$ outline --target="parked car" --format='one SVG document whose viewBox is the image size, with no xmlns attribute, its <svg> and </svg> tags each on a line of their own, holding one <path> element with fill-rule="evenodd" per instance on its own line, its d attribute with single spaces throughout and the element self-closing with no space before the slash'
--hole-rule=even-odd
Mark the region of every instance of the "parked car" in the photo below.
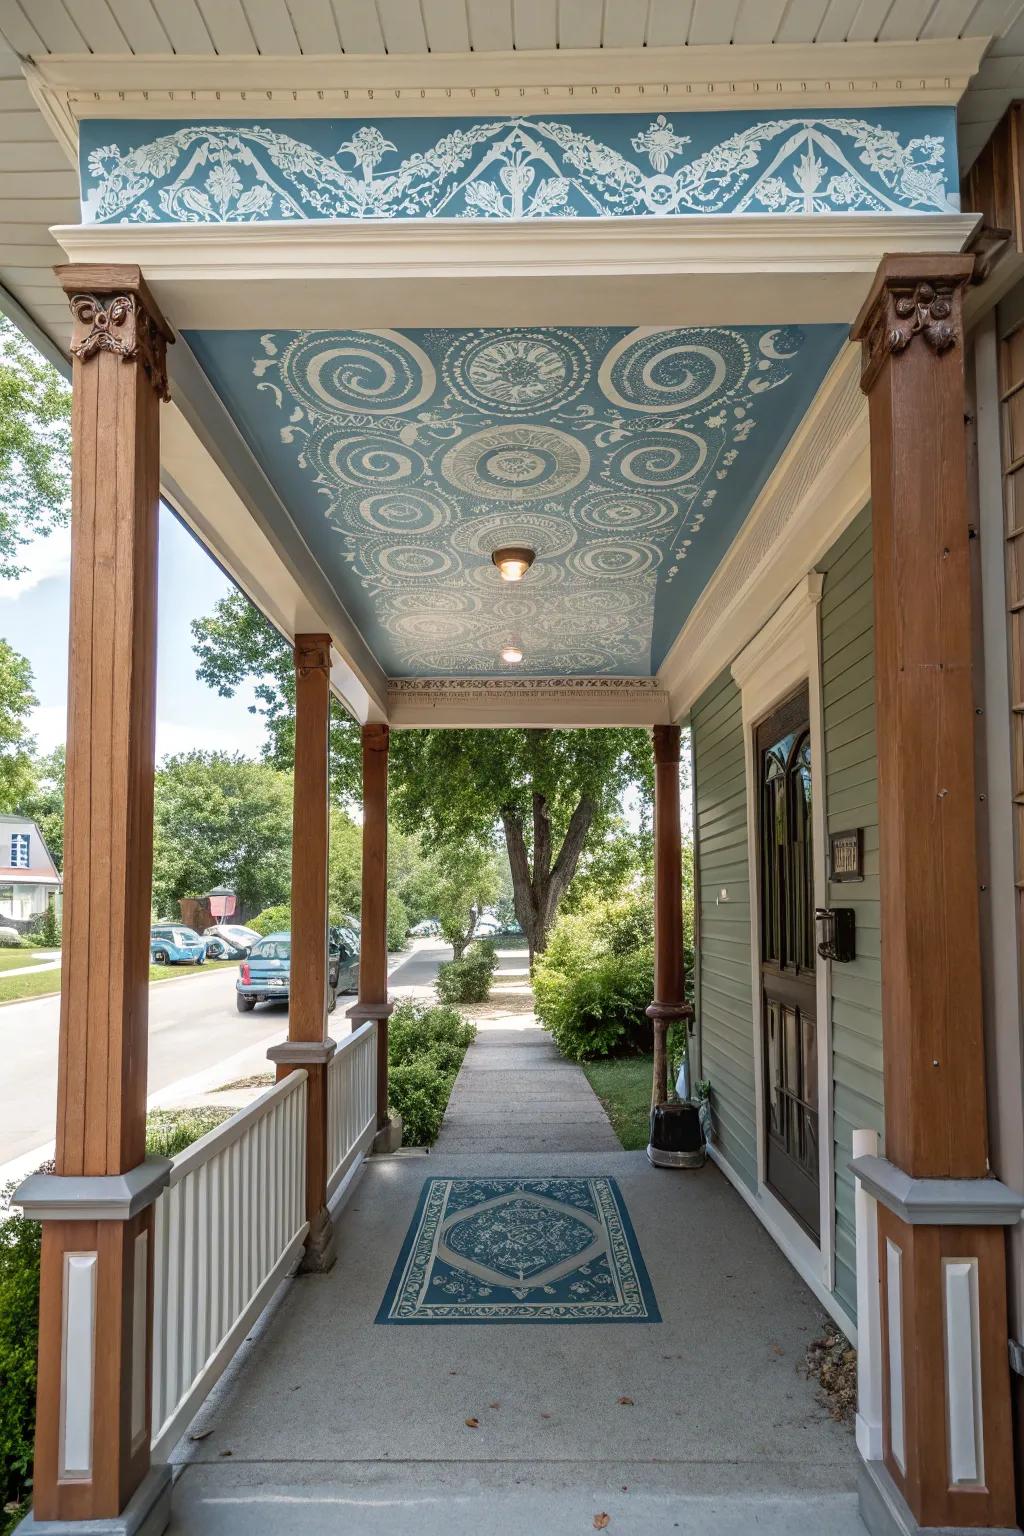
<svg viewBox="0 0 1024 1536">
<path fill-rule="evenodd" d="M 440 935 L 440 922 L 435 918 L 425 918 L 413 925 L 409 931 L 412 937 L 423 937 L 427 936 L 434 937 Z"/>
<path fill-rule="evenodd" d="M 239 976 L 236 982 L 236 1006 L 239 1012 L 251 1012 L 259 1001 L 288 1001 L 290 989 L 291 937 L 287 930 L 259 938 L 239 967 Z M 349 928 L 331 927 L 328 938 L 328 1012 L 334 1011 L 338 994 L 356 991 L 358 984 L 359 946 L 358 936 Z"/>
<path fill-rule="evenodd" d="M 156 964 L 203 964 L 207 957 L 206 946 L 203 939 L 192 929 L 180 924 L 160 924 L 151 927 L 150 953 L 152 962 Z"/>
<path fill-rule="evenodd" d="M 204 933 L 208 958 L 227 959 L 243 959 L 248 955 L 253 945 L 259 940 L 260 936 L 255 930 L 237 924 L 216 924 L 207 928 Z"/>
</svg>

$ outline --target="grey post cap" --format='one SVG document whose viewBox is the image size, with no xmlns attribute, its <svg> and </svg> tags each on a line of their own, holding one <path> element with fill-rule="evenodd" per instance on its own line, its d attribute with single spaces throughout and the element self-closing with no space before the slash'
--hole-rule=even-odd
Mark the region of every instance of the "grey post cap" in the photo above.
<svg viewBox="0 0 1024 1536">
<path fill-rule="evenodd" d="M 26 1217 L 36 1220 L 102 1220 L 127 1221 L 156 1200 L 169 1181 L 172 1164 L 169 1158 L 152 1156 L 124 1174 L 79 1176 L 35 1173 L 28 1176 L 14 1193 L 11 1203 L 22 1208 Z"/>
<path fill-rule="evenodd" d="M 277 1063 L 300 1066 L 323 1064 L 329 1061 L 337 1051 L 337 1042 L 330 1037 L 322 1041 L 285 1041 L 269 1047 L 266 1054 L 270 1061 Z"/>
<path fill-rule="evenodd" d="M 866 1191 L 908 1225 L 962 1225 L 966 1226 L 1015 1225 L 1024 1213 L 1024 1198 L 993 1177 L 968 1179 L 914 1178 L 888 1160 L 878 1156 L 864 1156 L 851 1160 L 849 1167 Z"/>
<path fill-rule="evenodd" d="M 394 1002 L 388 1001 L 381 1003 L 356 1003 L 346 1011 L 346 1017 L 352 1020 L 354 1024 L 360 1024 L 372 1020 L 381 1021 L 389 1019 L 396 1006 Z"/>
</svg>

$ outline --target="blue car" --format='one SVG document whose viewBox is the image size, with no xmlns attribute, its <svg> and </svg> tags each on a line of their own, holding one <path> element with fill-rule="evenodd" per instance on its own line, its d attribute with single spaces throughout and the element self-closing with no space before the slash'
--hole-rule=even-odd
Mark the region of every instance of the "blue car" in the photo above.
<svg viewBox="0 0 1024 1536">
<path fill-rule="evenodd" d="M 192 929 L 180 924 L 160 924 L 152 927 L 150 945 L 151 961 L 156 964 L 203 964 L 207 956 L 205 941 Z"/>
<path fill-rule="evenodd" d="M 255 943 L 240 967 L 236 987 L 236 1007 L 239 1012 L 252 1012 L 257 1002 L 288 1000 L 289 993 L 291 950 L 290 932 L 284 931 L 266 936 Z M 329 934 L 328 951 L 328 1013 L 334 1010 L 338 992 L 356 991 L 358 984 L 359 938 L 351 929 L 332 927 Z"/>
</svg>

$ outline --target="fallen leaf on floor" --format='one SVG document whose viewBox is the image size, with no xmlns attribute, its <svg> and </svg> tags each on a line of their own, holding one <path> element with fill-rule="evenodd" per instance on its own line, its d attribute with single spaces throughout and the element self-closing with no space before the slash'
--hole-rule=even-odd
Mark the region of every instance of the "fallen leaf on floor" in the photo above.
<svg viewBox="0 0 1024 1536">
<path fill-rule="evenodd" d="M 551 1414 L 547 1412 L 542 1412 L 540 1415 L 541 1418 L 546 1420 L 551 1418 Z"/>
<path fill-rule="evenodd" d="M 467 1417 L 464 1422 L 467 1428 L 475 1429 L 479 1427 L 479 1420 L 475 1417 Z"/>
<path fill-rule="evenodd" d="M 619 1406 L 636 1406 L 633 1398 L 629 1396 L 620 1396 L 617 1400 Z"/>
<path fill-rule="evenodd" d="M 203 1440 L 213 1433 L 212 1429 L 203 1429 L 205 1430 L 194 1431 L 189 1434 L 189 1440 L 197 1442 Z"/>
<path fill-rule="evenodd" d="M 223 1458 L 231 1457 L 233 1454 L 232 1450 L 228 1449 L 220 1451 L 219 1455 Z"/>
<path fill-rule="evenodd" d="M 489 1404 L 489 1407 L 493 1410 L 499 1410 L 501 1405 L 499 1401 L 494 1401 Z"/>
<path fill-rule="evenodd" d="M 775 1355 L 780 1357 L 784 1356 L 785 1352 L 778 1344 L 771 1344 L 772 1351 Z"/>
<path fill-rule="evenodd" d="M 608 1527 L 610 1520 L 609 1514 L 605 1512 L 594 1514 L 593 1523 L 594 1529 L 602 1530 Z"/>
</svg>

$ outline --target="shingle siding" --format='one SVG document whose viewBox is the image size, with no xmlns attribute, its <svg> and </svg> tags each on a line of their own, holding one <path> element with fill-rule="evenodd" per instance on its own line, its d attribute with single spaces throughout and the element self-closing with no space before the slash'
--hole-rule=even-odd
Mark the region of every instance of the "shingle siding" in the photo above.
<svg viewBox="0 0 1024 1536">
<path fill-rule="evenodd" d="M 823 700 L 825 734 L 827 819 L 830 832 L 860 827 L 864 835 L 865 881 L 830 885 L 830 904 L 853 907 L 857 917 L 857 960 L 832 966 L 832 1000 L 836 1246 L 835 1293 L 851 1316 L 856 1312 L 854 1189 L 848 1169 L 854 1128 L 882 1129 L 883 1109 L 876 732 L 875 728 L 871 511 L 865 508 L 821 563 L 825 576 L 821 608 Z"/>
<path fill-rule="evenodd" d="M 691 713 L 695 773 L 700 915 L 700 1013 L 702 1073 L 711 1081 L 718 1150 L 752 1191 L 756 1190 L 756 1151 L 749 883 L 744 747 L 740 692 L 728 675 L 709 687 Z M 728 901 L 719 903 L 721 889 L 728 889 Z"/>
</svg>

